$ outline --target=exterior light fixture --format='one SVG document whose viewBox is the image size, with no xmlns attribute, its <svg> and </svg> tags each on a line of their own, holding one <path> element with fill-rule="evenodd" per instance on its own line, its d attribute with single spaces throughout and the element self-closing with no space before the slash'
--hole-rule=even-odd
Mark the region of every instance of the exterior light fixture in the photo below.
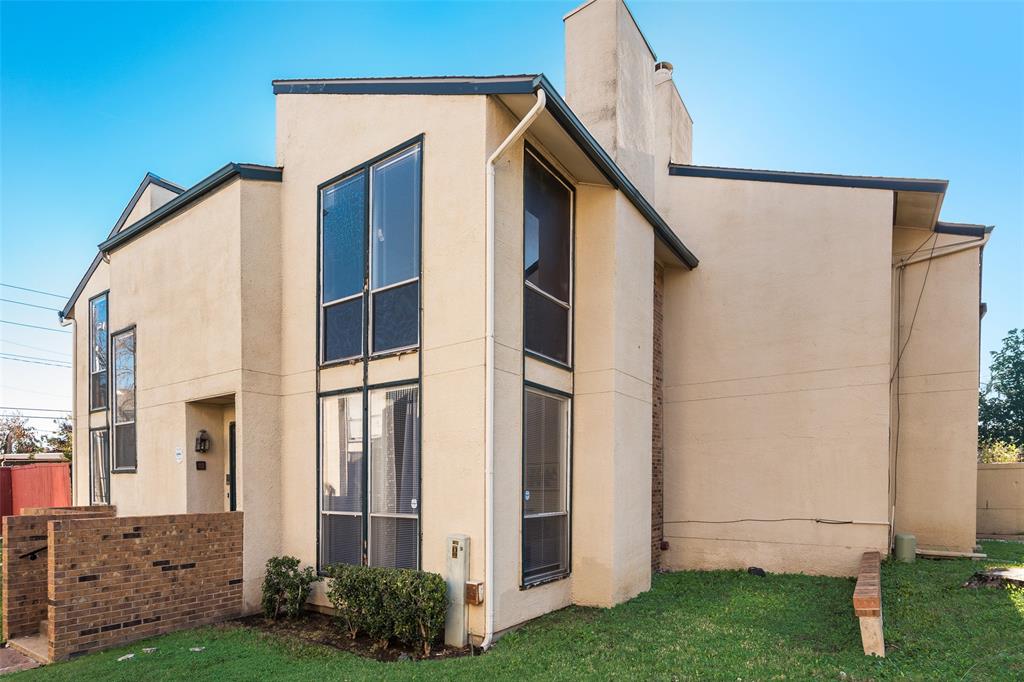
<svg viewBox="0 0 1024 682">
<path fill-rule="evenodd" d="M 201 453 L 205 453 L 209 451 L 211 444 L 210 438 L 206 430 L 200 430 L 197 435 L 195 443 L 195 451 Z"/>
</svg>

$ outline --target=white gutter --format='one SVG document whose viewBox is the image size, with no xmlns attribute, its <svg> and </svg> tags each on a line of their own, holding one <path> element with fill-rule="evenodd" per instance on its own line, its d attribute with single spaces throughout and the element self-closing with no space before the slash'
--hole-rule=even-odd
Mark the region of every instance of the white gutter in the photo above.
<svg viewBox="0 0 1024 682">
<path fill-rule="evenodd" d="M 485 571 L 484 578 L 485 632 L 481 647 L 486 650 L 491 645 L 494 634 L 494 445 L 495 324 L 495 299 L 495 162 L 507 149 L 524 135 L 527 129 L 545 108 L 547 94 L 539 87 L 536 91 L 537 101 L 526 115 L 486 161 L 486 196 L 485 200 L 486 220 L 486 352 L 485 368 L 486 382 L 485 409 L 485 516 L 486 520 L 485 541 Z"/>
</svg>

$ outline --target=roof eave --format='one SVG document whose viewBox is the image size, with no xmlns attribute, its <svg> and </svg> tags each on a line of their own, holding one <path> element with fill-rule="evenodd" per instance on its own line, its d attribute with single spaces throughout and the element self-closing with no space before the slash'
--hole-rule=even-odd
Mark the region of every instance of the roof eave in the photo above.
<svg viewBox="0 0 1024 682">
<path fill-rule="evenodd" d="M 676 164 L 669 164 L 669 174 L 675 176 L 782 183 L 821 186 L 935 193 L 944 195 L 948 187 L 948 180 L 862 176 L 733 168 Z"/>
</svg>

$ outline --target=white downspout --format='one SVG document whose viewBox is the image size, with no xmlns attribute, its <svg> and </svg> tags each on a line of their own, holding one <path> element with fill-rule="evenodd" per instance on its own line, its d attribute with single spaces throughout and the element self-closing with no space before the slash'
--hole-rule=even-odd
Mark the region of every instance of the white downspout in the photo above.
<svg viewBox="0 0 1024 682">
<path fill-rule="evenodd" d="M 481 647 L 486 650 L 491 645 L 494 633 L 494 417 L 495 295 L 495 162 L 508 148 L 520 138 L 544 109 L 546 102 L 546 93 L 539 87 L 536 91 L 537 100 L 533 107 L 491 155 L 486 162 L 486 339 L 486 362 L 485 366 L 486 384 L 485 409 L 485 494 L 486 532 L 485 543 L 485 631 Z"/>
</svg>

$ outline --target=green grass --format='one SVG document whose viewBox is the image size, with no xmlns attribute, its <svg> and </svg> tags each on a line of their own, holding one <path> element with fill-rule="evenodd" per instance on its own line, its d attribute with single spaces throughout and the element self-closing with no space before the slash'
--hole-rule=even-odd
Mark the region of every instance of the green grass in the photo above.
<svg viewBox="0 0 1024 682">
<path fill-rule="evenodd" d="M 541 618 L 501 639 L 491 652 L 481 657 L 422 662 L 379 663 L 321 647 L 297 644 L 232 625 L 176 633 L 146 642 L 19 674 L 18 680 L 215 680 L 436 679 L 617 679 L 782 680 L 825 679 L 1024 680 L 1024 590 L 961 588 L 961 584 L 984 565 L 1024 565 L 1024 543 L 983 542 L 990 559 L 984 564 L 967 560 L 921 561 L 911 565 L 888 563 L 883 568 L 883 597 L 888 655 L 884 660 L 865 657 L 860 650 L 859 629 L 851 607 L 853 580 L 776 574 L 762 579 L 736 571 L 686 572 L 656 576 L 652 590 L 612 610 L 569 608 Z M 116 657 L 135 651 L 136 658 L 119 664 Z M 142 654 L 142 646 L 158 646 L 156 654 Z M 207 647 L 200 653 L 189 652 L 191 646 Z"/>
</svg>

